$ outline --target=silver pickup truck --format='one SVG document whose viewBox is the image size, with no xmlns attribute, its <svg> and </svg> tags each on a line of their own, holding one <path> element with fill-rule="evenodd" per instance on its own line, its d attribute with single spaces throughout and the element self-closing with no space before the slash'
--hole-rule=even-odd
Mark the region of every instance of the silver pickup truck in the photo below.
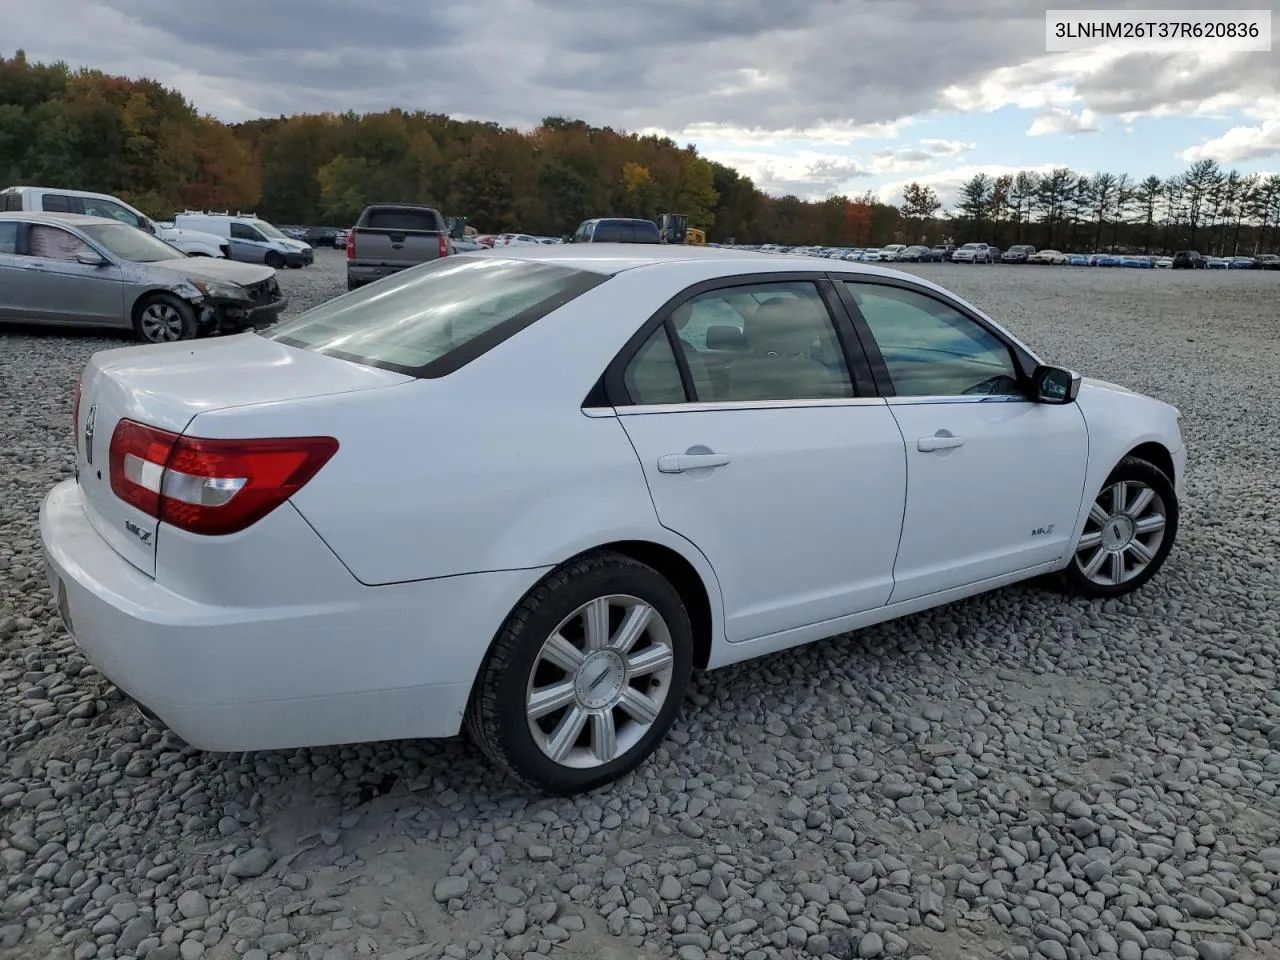
<svg viewBox="0 0 1280 960">
<path fill-rule="evenodd" d="M 410 267 L 449 255 L 453 250 L 448 228 L 442 215 L 432 207 L 409 204 L 377 204 L 366 207 L 350 232 L 347 243 L 347 287 L 352 290 Z"/>
</svg>

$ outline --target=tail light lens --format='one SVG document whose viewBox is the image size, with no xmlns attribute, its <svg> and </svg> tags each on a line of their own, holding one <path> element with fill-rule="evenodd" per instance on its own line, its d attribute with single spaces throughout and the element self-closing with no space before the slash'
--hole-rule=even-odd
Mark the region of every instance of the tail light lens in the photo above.
<svg viewBox="0 0 1280 960">
<path fill-rule="evenodd" d="M 449 255 L 449 239 L 443 232 L 439 237 L 439 257 L 445 257 Z"/>
<path fill-rule="evenodd" d="M 224 535 L 241 531 L 276 509 L 307 483 L 339 449 L 337 440 L 330 437 L 310 437 L 233 440 L 186 437 L 121 419 L 113 434 L 110 446 L 109 461 L 112 491 L 121 499 L 158 520 L 197 534 Z"/>
<path fill-rule="evenodd" d="M 353 229 L 348 235 L 345 247 L 347 259 L 354 259 L 356 254 L 356 237 Z"/>
</svg>

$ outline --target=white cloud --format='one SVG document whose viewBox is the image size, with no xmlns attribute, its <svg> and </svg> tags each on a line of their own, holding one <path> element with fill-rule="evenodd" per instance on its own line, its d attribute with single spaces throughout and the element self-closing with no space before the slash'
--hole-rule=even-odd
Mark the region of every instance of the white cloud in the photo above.
<svg viewBox="0 0 1280 960">
<path fill-rule="evenodd" d="M 1055 107 L 1041 111 L 1035 118 L 1027 132 L 1027 136 L 1034 136 L 1096 132 L 1101 128 L 1098 119 L 1092 111 L 1086 108 L 1077 114 L 1068 109 Z"/>
<path fill-rule="evenodd" d="M 913 182 L 933 188 L 944 205 L 944 211 L 952 207 L 958 198 L 961 186 L 981 172 L 993 179 L 1004 174 L 1015 175 L 1021 171 L 1044 174 L 1062 165 L 1049 163 L 1029 166 L 1011 166 L 995 164 L 968 165 L 882 184 L 876 191 L 882 201 L 897 204 L 902 201 L 902 191 L 908 184 Z"/>
<path fill-rule="evenodd" d="M 1267 119 L 1258 126 L 1236 126 L 1221 136 L 1185 150 L 1180 155 L 1181 159 L 1189 162 L 1210 159 L 1227 164 L 1245 160 L 1280 154 L 1280 119 Z"/>
<path fill-rule="evenodd" d="M 692 124 L 674 132 L 650 127 L 641 131 L 670 137 L 678 142 L 696 141 L 703 142 L 711 141 L 724 144 L 759 147 L 774 147 L 791 143 L 820 143 L 826 145 L 849 145 L 861 140 L 887 140 L 899 138 L 902 128 L 912 125 L 913 119 L 905 118 L 899 122 L 861 124 L 850 122 L 821 123 L 808 128 L 772 129 L 739 127 L 726 124 L 710 123 Z"/>
</svg>

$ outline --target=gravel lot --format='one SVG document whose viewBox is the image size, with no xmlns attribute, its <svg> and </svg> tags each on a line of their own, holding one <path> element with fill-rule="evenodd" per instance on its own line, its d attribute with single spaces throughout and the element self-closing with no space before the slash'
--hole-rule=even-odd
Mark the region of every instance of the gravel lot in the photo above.
<svg viewBox="0 0 1280 960">
<path fill-rule="evenodd" d="M 199 754 L 141 724 L 110 685 L 83 662 L 53 614 L 38 547 L 37 506 L 48 487 L 73 469 L 69 420 L 74 379 L 90 352 L 128 341 L 24 330 L 0 333 L 0 957 L 107 958 L 517 958 L 745 957 L 1114 958 L 1145 960 L 1280 957 L 1280 690 L 1276 684 L 1280 605 L 1280 514 L 1275 503 L 1280 454 L 1269 441 L 1280 413 L 1276 274 L 928 265 L 916 268 L 988 308 L 1049 358 L 1173 401 L 1184 410 L 1192 467 L 1178 545 L 1161 576 L 1132 599 L 1098 605 L 1063 598 L 1038 585 L 1016 588 L 700 678 L 676 731 L 654 760 L 618 788 L 572 802 L 526 797 L 495 777 L 465 743 L 404 743 L 236 756 Z M 281 273 L 295 310 L 344 290 L 341 253 L 320 250 L 316 267 Z"/>
</svg>

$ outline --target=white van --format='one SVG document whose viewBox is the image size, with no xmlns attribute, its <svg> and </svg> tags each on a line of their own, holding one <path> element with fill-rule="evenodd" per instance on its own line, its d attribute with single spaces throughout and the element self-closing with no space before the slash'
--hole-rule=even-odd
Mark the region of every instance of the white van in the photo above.
<svg viewBox="0 0 1280 960">
<path fill-rule="evenodd" d="M 0 212 L 29 212 L 70 213 L 111 218 L 138 228 L 155 236 L 191 256 L 206 256 L 216 258 L 230 257 L 231 244 L 217 234 L 181 229 L 171 224 L 156 222 L 120 199 L 109 195 L 84 191 L 25 186 L 14 186 L 0 190 Z"/>
<path fill-rule="evenodd" d="M 315 256 L 312 247 L 304 242 L 290 237 L 273 225 L 251 214 L 216 214 L 193 211 L 189 211 L 176 215 L 175 222 L 179 228 L 211 232 L 229 241 L 231 249 L 229 256 L 235 260 L 252 263 L 262 263 L 277 269 L 285 266 L 296 268 L 311 264 Z"/>
</svg>

